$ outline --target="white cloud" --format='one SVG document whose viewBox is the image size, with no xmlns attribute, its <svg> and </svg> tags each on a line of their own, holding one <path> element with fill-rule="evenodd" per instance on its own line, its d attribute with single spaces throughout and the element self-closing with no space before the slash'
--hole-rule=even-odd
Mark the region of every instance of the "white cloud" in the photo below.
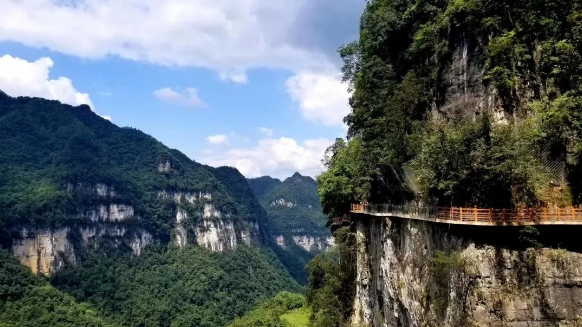
<svg viewBox="0 0 582 327">
<path fill-rule="evenodd" d="M 270 128 L 262 127 L 261 128 L 260 126 L 259 131 L 265 134 L 266 136 L 271 137 L 273 136 L 274 130 Z"/>
<path fill-rule="evenodd" d="M 200 108 L 206 106 L 199 97 L 196 89 L 191 87 L 184 89 L 182 93 L 176 91 L 169 87 L 166 87 L 153 91 L 153 95 L 159 99 L 163 101 L 174 105 L 186 107 L 193 107 Z"/>
<path fill-rule="evenodd" d="M 244 70 L 240 69 L 235 69 L 237 70 L 224 71 L 220 72 L 219 76 L 221 80 L 226 81 L 231 81 L 238 84 L 243 84 L 247 83 L 248 79 L 246 74 Z"/>
<path fill-rule="evenodd" d="M 34 47 L 45 47 L 65 54 L 94 59 L 115 56 L 127 59 L 170 66 L 193 66 L 210 68 L 219 72 L 222 78 L 240 83 L 246 82 L 246 70 L 259 67 L 280 68 L 295 71 L 302 69 L 316 69 L 326 65 L 331 60 L 321 51 L 307 48 L 292 39 L 293 32 L 301 22 L 305 9 L 310 6 L 311 0 L 288 1 L 284 0 L 142 0 L 69 0 L 65 1 L 29 0 L 2 0 L 0 14 L 0 41 L 13 41 Z"/>
<path fill-rule="evenodd" d="M 93 111 L 95 108 L 88 93 L 78 92 L 69 78 L 61 76 L 55 79 L 50 79 L 50 71 L 54 64 L 53 60 L 48 57 L 43 57 L 33 62 L 9 55 L 0 56 L 0 90 L 11 96 L 22 96 L 39 97 L 58 101 L 75 106 L 86 104 L 90 106 Z M 112 121 L 110 116 L 99 115 L 103 118 Z"/>
<path fill-rule="evenodd" d="M 341 74 L 337 73 L 317 73 L 310 71 L 301 71 L 286 81 L 286 85 L 287 91 L 294 101 L 298 103 L 304 117 L 309 120 L 322 123 L 328 126 L 339 126 L 346 128 L 343 122 L 343 118 L 350 112 L 349 101 L 350 96 L 347 90 L 347 85 L 343 84 L 341 80 Z"/>
<path fill-rule="evenodd" d="M 246 148 L 238 148 L 232 149 L 220 154 L 203 158 L 202 161 L 213 166 L 232 166 L 238 169 L 241 173 L 247 177 L 256 177 L 264 175 L 268 175 L 281 178 L 287 177 L 296 171 L 306 175 L 314 176 L 321 172 L 322 168 L 321 161 L 324 151 L 332 142 L 326 139 L 315 139 L 305 140 L 302 144 L 291 138 L 282 137 L 277 139 L 265 139 L 261 140 L 254 146 Z"/>
<path fill-rule="evenodd" d="M 227 144 L 228 142 L 228 135 L 218 134 L 216 135 L 209 136 L 206 138 L 208 143 L 216 145 L 223 144 Z"/>
<path fill-rule="evenodd" d="M 72 105 L 86 104 L 93 108 L 94 107 L 88 94 L 79 92 L 75 88 L 69 78 L 61 76 L 55 79 L 49 79 L 50 69 L 53 67 L 54 63 L 49 57 L 44 57 L 32 62 L 19 58 L 5 55 L 0 58 L 0 89 L 12 96 L 25 96 L 40 97 L 60 101 Z"/>
</svg>

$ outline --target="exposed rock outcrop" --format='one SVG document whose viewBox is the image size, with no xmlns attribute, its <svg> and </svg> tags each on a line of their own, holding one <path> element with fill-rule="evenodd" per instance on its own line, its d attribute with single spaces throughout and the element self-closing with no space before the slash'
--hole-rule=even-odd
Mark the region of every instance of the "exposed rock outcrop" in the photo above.
<svg viewBox="0 0 582 327">
<path fill-rule="evenodd" d="M 182 247 L 186 246 L 186 245 L 188 241 L 186 228 L 184 226 L 184 222 L 188 217 L 188 216 L 187 212 L 183 209 L 182 208 L 178 207 L 176 217 L 175 242 L 177 246 Z"/>
<path fill-rule="evenodd" d="M 104 203 L 91 206 L 83 210 L 86 221 L 81 224 L 59 229 L 42 228 L 37 230 L 23 228 L 20 237 L 14 240 L 12 248 L 14 254 L 35 273 L 49 275 L 60 269 L 66 263 L 76 264 L 79 246 L 87 248 L 100 246 L 103 241 L 110 246 L 124 246 L 135 255 L 140 255 L 147 245 L 159 242 L 150 232 L 133 224 L 141 217 L 137 217 L 133 206 L 125 204 L 111 203 Z M 235 248 L 240 244 L 250 245 L 259 242 L 260 236 L 259 226 L 256 222 L 236 220 L 230 213 L 223 213 L 214 206 L 211 194 L 199 191 L 178 191 L 172 192 L 164 190 L 157 193 L 158 197 L 176 202 L 175 221 L 175 237 L 174 242 L 178 247 L 183 247 L 190 243 L 199 245 L 217 253 Z M 93 184 L 79 183 L 73 184 L 69 183 L 66 187 L 68 192 L 77 192 L 92 196 L 100 201 L 111 202 L 117 195 L 113 187 L 102 183 Z M 192 211 L 197 208 L 198 212 L 191 212 L 195 219 L 191 220 L 186 206 Z M 193 232 L 192 239 L 188 239 L 188 230 Z"/>
<path fill-rule="evenodd" d="M 379 326 L 455 326 L 508 326 L 515 327 L 538 326 L 557 326 L 582 316 L 582 254 L 553 248 L 521 246 L 519 228 L 503 227 L 463 227 L 397 218 L 359 218 L 354 225 L 358 240 L 356 289 L 352 320 L 354 325 Z"/>
<path fill-rule="evenodd" d="M 67 238 L 69 229 L 63 228 L 55 230 L 34 230 L 22 229 L 21 233 L 21 237 L 13 242 L 13 253 L 24 265 L 30 268 L 33 273 L 37 274 L 50 275 L 62 267 L 66 261 L 73 263 L 75 262 L 74 248 Z"/>
<path fill-rule="evenodd" d="M 185 201 L 188 203 L 194 203 L 198 200 L 211 200 L 212 198 L 211 193 L 204 193 L 200 191 L 197 192 L 193 191 L 174 191 L 162 190 L 157 193 L 159 198 L 167 200 L 172 200 L 177 203 L 180 203 L 181 201 Z"/>
<path fill-rule="evenodd" d="M 273 201 L 268 205 L 272 206 L 276 206 L 278 205 L 282 206 L 286 206 L 290 208 L 291 208 L 297 205 L 291 201 L 286 201 L 285 199 L 281 198 L 274 201 Z"/>
<path fill-rule="evenodd" d="M 292 239 L 294 243 L 302 248 L 306 251 L 312 253 L 317 253 L 321 252 L 326 251 L 333 246 L 334 242 L 333 237 L 330 236 L 326 237 L 307 235 L 293 235 Z"/>
<path fill-rule="evenodd" d="M 86 216 L 93 222 L 103 221 L 116 222 L 126 220 L 132 218 L 134 215 L 134 209 L 132 205 L 114 204 L 104 205 L 102 204 L 95 208 L 88 210 Z"/>
<path fill-rule="evenodd" d="M 118 225 L 97 225 L 92 227 L 74 228 L 46 229 L 31 230 L 27 229 L 22 229 L 19 238 L 13 240 L 12 250 L 14 255 L 20 260 L 22 264 L 30 268 L 33 273 L 37 274 L 50 275 L 62 268 L 65 263 L 75 264 L 77 261 L 77 255 L 75 251 L 75 238 L 71 234 L 80 234 L 82 239 L 82 243 L 77 245 L 85 247 L 91 247 L 98 246 L 99 241 L 105 237 L 115 246 L 119 246 L 124 244 L 130 247 L 134 255 L 140 255 L 144 247 L 154 242 L 152 235 L 148 232 L 142 229 L 135 230 L 130 233 L 126 228 Z"/>
<path fill-rule="evenodd" d="M 238 221 L 231 220 L 230 214 L 223 214 L 211 204 L 205 204 L 204 207 L 202 217 L 198 222 L 196 226 L 196 241 L 198 245 L 215 252 L 220 252 L 236 248 L 240 244 L 250 245 L 252 242 L 256 242 L 259 238 L 260 233 L 259 226 L 256 222 Z"/>
<path fill-rule="evenodd" d="M 334 244 L 333 237 L 329 236 L 318 236 L 303 234 L 304 235 L 298 234 L 299 235 L 288 236 L 287 238 L 283 235 L 272 235 L 277 245 L 283 249 L 287 249 L 288 245 L 287 244 L 288 239 L 294 244 L 308 252 L 313 254 L 317 254 L 321 252 L 328 251 Z"/>
</svg>

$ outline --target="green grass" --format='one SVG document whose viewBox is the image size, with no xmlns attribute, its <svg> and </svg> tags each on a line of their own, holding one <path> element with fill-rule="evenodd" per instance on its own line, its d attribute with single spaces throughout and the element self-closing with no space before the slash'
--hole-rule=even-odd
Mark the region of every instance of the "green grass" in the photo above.
<svg viewBox="0 0 582 327">
<path fill-rule="evenodd" d="M 310 308 L 303 307 L 289 312 L 284 314 L 280 316 L 280 319 L 283 323 L 285 327 L 307 327 L 308 325 L 309 319 L 311 312 Z"/>
</svg>

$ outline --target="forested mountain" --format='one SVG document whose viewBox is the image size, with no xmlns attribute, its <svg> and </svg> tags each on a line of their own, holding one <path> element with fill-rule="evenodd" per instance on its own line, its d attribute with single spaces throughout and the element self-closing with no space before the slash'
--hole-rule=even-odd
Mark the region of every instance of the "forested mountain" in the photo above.
<svg viewBox="0 0 582 327">
<path fill-rule="evenodd" d="M 414 200 L 440 205 L 503 207 L 542 205 L 565 206 L 580 203 L 580 178 L 582 82 L 582 14 L 580 1 L 552 0 L 487 1 L 481 0 L 437 1 L 375 0 L 368 2 L 362 17 L 359 41 L 342 46 L 340 54 L 344 60 L 344 79 L 353 91 L 350 101 L 352 112 L 344 119 L 349 126 L 349 142 L 339 140 L 331 147 L 327 161 L 328 171 L 319 179 L 325 212 L 344 213 L 351 202 L 365 200 L 376 203 L 399 202 Z"/>
<path fill-rule="evenodd" d="M 299 291 L 299 287 L 266 244 L 267 216 L 245 179 L 235 168 L 212 168 L 196 163 L 178 151 L 169 149 L 153 138 L 133 128 L 120 128 L 92 112 L 88 106 L 74 107 L 45 99 L 24 97 L 14 98 L 0 92 L 0 239 L 3 245 L 35 273 L 50 276 L 52 287 L 45 283 L 36 288 L 38 278 L 25 277 L 11 280 L 0 288 L 26 287 L 19 298 L 5 298 L 7 311 L 15 325 L 20 306 L 32 306 L 29 292 L 56 292 L 55 299 L 62 297 L 62 303 L 71 303 L 71 310 L 84 310 L 87 321 L 104 319 L 125 326 L 222 326 L 249 310 L 257 303 L 273 296 L 282 290 Z M 92 308 L 74 304 L 74 299 L 88 303 Z M 31 326 L 44 320 L 31 316 Z"/>
<path fill-rule="evenodd" d="M 281 182 L 268 176 L 247 180 L 267 213 L 270 236 L 275 242 L 273 249 L 290 272 L 297 280 L 303 284 L 307 282 L 307 274 L 304 268 L 308 261 L 312 259 L 316 254 L 329 249 L 333 242 L 329 229 L 325 226 L 327 219 L 323 214 L 317 193 L 317 182 L 311 177 L 297 173 Z"/>
<path fill-rule="evenodd" d="M 36 227 L 58 227 L 95 221 L 120 221 L 133 227 L 146 229 L 157 240 L 163 243 L 169 242 L 173 233 L 177 208 L 181 206 L 186 211 L 190 211 L 192 220 L 188 227 L 196 226 L 197 213 L 202 210 L 229 213 L 234 223 L 241 225 L 245 222 L 264 224 L 265 216 L 258 206 L 253 207 L 253 194 L 248 194 L 250 200 L 244 203 L 237 202 L 234 197 L 242 198 L 218 179 L 244 182 L 244 178 L 235 170 L 210 169 L 191 160 L 177 150 L 169 149 L 151 137 L 133 128 L 120 128 L 96 115 L 87 106 L 73 107 L 54 101 L 35 98 L 13 98 L 0 94 L 0 179 L 0 205 L 1 227 L 4 235 L 14 227 L 32 224 Z M 126 214 L 119 213 L 120 219 L 111 212 L 111 203 L 124 207 Z M 109 206 L 105 213 L 97 212 L 98 217 L 94 217 L 91 208 L 101 209 L 101 205 Z"/>
</svg>

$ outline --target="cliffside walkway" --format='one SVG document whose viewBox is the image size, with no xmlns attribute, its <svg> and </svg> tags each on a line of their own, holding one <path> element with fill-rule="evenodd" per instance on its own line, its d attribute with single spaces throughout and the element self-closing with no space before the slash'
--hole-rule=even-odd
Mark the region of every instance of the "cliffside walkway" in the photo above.
<svg viewBox="0 0 582 327">
<path fill-rule="evenodd" d="M 532 225 L 582 225 L 582 208 L 528 208 L 506 209 L 494 209 L 451 207 L 427 207 L 412 205 L 370 204 L 352 204 L 350 212 L 354 214 L 363 214 L 371 216 L 384 217 L 397 217 L 402 218 L 428 221 L 440 223 L 466 225 L 489 226 L 509 226 Z"/>
</svg>

